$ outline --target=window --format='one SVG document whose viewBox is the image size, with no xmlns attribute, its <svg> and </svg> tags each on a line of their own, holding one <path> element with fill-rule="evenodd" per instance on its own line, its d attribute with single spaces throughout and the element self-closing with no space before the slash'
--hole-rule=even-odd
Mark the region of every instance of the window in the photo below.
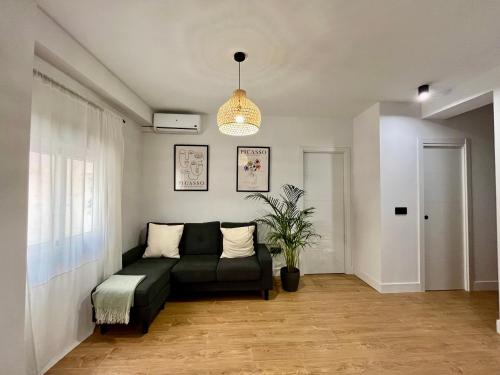
<svg viewBox="0 0 500 375">
<path fill-rule="evenodd" d="M 36 285 L 42 283 L 54 276 L 75 268 L 98 257 L 102 248 L 101 233 L 99 226 L 99 203 L 96 192 L 98 179 L 96 175 L 96 166 L 92 160 L 85 160 L 67 155 L 53 155 L 31 151 L 30 156 L 29 217 L 28 224 L 28 264 L 30 285 Z M 52 260 L 47 263 L 47 255 Z"/>
</svg>

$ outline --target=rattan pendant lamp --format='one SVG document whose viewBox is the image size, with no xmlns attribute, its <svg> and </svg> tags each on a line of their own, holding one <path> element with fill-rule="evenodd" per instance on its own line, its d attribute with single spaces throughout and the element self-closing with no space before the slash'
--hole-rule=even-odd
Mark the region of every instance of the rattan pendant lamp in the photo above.
<svg viewBox="0 0 500 375">
<path fill-rule="evenodd" d="M 247 56 L 244 52 L 235 52 L 234 59 L 238 64 L 238 89 L 234 91 L 233 95 L 219 109 L 217 115 L 217 123 L 220 132 L 227 135 L 236 136 L 245 136 L 254 134 L 258 132 L 261 124 L 261 114 L 259 109 L 246 95 L 246 91 L 240 88 L 241 78 L 241 73 L 240 66 Z"/>
</svg>

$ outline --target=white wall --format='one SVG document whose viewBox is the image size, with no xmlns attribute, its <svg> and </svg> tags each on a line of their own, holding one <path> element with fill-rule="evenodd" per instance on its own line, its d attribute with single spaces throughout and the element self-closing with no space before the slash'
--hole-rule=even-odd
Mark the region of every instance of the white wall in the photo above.
<svg viewBox="0 0 500 375">
<path fill-rule="evenodd" d="M 444 121 L 453 131 L 461 132 L 471 139 L 471 156 L 472 222 L 473 237 L 471 249 L 473 262 L 471 269 L 473 280 L 473 290 L 485 289 L 490 290 L 498 287 L 497 268 L 497 245 L 496 240 L 497 236 L 496 221 L 496 202 L 494 132 L 493 106 L 489 105 Z"/>
<path fill-rule="evenodd" d="M 142 165 L 143 149 L 142 134 L 139 126 L 132 121 L 127 121 L 124 127 L 125 151 L 123 178 L 122 203 L 122 224 L 123 252 L 124 252 L 138 245 L 139 239 L 139 235 L 143 227 L 143 218 L 142 214 L 143 200 Z"/>
<path fill-rule="evenodd" d="M 24 318 L 27 233 L 28 162 L 32 83 L 32 71 L 34 40 L 34 32 L 31 22 L 35 8 L 31 1 L 17 0 L 0 1 L 0 213 L 1 260 L 0 265 L 0 299 L 1 303 L 0 324 L 0 373 L 15 375 L 25 375 Z"/>
<path fill-rule="evenodd" d="M 376 289 L 379 289 L 381 270 L 381 254 L 380 233 L 381 229 L 380 202 L 380 123 L 380 105 L 376 104 L 357 116 L 353 122 L 353 151 L 352 174 L 352 247 L 354 270 L 355 274 Z"/>
<path fill-rule="evenodd" d="M 419 269 L 418 198 L 417 143 L 419 138 L 469 138 L 471 142 L 472 182 L 473 240 L 471 248 L 472 258 L 472 277 L 477 283 L 471 286 L 482 289 L 496 287 L 496 246 L 495 211 L 493 203 L 495 199 L 494 168 L 493 117 L 491 105 L 447 120 L 436 122 L 421 120 L 418 115 L 418 107 L 402 103 L 381 103 L 380 142 L 382 229 L 381 245 L 382 249 L 382 266 L 381 287 L 382 291 L 420 291 Z M 408 206 L 408 216 L 394 216 L 394 206 Z"/>
<path fill-rule="evenodd" d="M 243 200 L 247 193 L 236 192 L 236 146 L 241 145 L 271 147 L 271 177 L 270 186 L 272 194 L 277 194 L 282 184 L 289 183 L 302 186 L 301 175 L 300 146 L 323 146 L 327 147 L 340 146 L 351 146 L 352 134 L 350 120 L 322 118 L 264 117 L 261 129 L 257 135 L 243 138 L 226 136 L 218 132 L 215 116 L 202 116 L 203 131 L 202 135 L 170 135 L 144 134 L 143 177 L 144 190 L 143 197 L 143 221 L 163 221 L 200 222 L 210 220 L 233 221 L 241 221 L 253 219 L 262 212 L 263 207 L 260 203 Z M 173 144 L 209 144 L 209 192 L 173 192 Z"/>
</svg>

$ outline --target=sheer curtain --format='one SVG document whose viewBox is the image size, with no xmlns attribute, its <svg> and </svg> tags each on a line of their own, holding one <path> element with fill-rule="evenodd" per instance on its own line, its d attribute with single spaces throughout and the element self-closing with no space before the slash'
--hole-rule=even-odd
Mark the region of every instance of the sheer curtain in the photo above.
<svg viewBox="0 0 500 375">
<path fill-rule="evenodd" d="M 93 287 L 105 278 L 121 268 L 121 194 L 124 148 L 121 119 L 110 112 L 99 108 L 55 83 L 40 73 L 34 72 L 29 179 L 27 307 L 27 341 L 31 343 L 32 373 L 41 373 L 92 332 L 90 293 Z"/>
</svg>

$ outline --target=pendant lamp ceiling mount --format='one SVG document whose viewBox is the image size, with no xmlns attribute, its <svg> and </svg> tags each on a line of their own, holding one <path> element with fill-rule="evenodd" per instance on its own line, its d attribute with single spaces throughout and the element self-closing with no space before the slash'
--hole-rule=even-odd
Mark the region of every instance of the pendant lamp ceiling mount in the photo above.
<svg viewBox="0 0 500 375">
<path fill-rule="evenodd" d="M 247 54 L 243 52 L 236 52 L 234 55 L 234 60 L 239 63 L 245 61 Z"/>
</svg>

